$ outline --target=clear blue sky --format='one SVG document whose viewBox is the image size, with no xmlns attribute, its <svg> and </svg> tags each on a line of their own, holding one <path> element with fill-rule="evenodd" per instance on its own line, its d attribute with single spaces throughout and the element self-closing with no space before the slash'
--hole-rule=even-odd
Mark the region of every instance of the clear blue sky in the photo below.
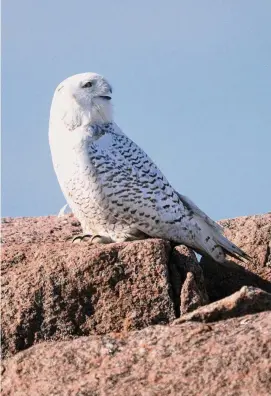
<svg viewBox="0 0 271 396">
<path fill-rule="evenodd" d="M 271 0 L 193 0 L 147 0 L 128 1 L 120 0 L 93 1 L 89 0 L 8 0 L 3 2 L 2 31 L 2 216 L 36 216 L 56 214 L 65 203 L 52 167 L 48 142 L 48 124 L 50 105 L 54 90 L 60 81 L 73 74 L 88 71 L 98 72 L 108 78 L 114 89 L 115 119 L 124 131 L 148 153 L 179 192 L 188 196 L 215 219 L 267 212 L 271 207 Z"/>
</svg>

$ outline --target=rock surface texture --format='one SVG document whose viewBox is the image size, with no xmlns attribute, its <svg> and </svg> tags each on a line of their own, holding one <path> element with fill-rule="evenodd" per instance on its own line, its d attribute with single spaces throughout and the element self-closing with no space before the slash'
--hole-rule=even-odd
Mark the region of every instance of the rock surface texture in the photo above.
<svg viewBox="0 0 271 396">
<path fill-rule="evenodd" d="M 231 261 L 224 267 L 204 258 L 199 263 L 193 251 L 184 246 L 173 247 L 169 242 L 157 239 L 106 245 L 91 245 L 87 242 L 72 245 L 71 237 L 80 233 L 80 225 L 71 214 L 60 217 L 2 219 L 2 350 L 4 361 L 2 368 L 2 395 L 9 395 L 49 395 L 85 396 L 92 395 L 198 395 L 266 396 L 271 394 L 271 263 L 270 259 L 271 229 L 271 214 L 224 220 L 220 222 L 225 228 L 225 234 L 252 257 L 251 262 L 241 263 Z"/>
<path fill-rule="evenodd" d="M 26 348 L 41 340 L 56 339 L 93 334 L 103 334 L 113 331 L 123 331 L 126 327 L 130 329 L 139 329 L 152 324 L 167 323 L 175 318 L 173 302 L 170 296 L 171 291 L 168 276 L 167 264 L 170 247 L 168 242 L 160 240 L 149 240 L 140 242 L 93 247 L 87 244 L 70 244 L 65 247 L 62 243 L 21 246 L 19 255 L 14 256 L 10 251 L 3 252 L 2 299 L 2 308 L 4 313 L 2 319 L 2 344 L 4 356 Z M 15 262 L 18 257 L 21 261 Z"/>
<path fill-rule="evenodd" d="M 63 396 L 88 395 L 132 396 L 139 395 L 158 396 L 163 395 L 204 396 L 265 396 L 270 395 L 271 386 L 270 381 L 271 359 L 270 348 L 271 316 L 270 312 L 226 320 L 209 325 L 197 323 L 188 323 L 177 326 L 153 326 L 124 335 L 119 334 L 102 336 L 81 337 L 75 340 L 50 343 L 44 342 L 18 354 L 4 363 L 3 388 L 2 396 L 41 395 L 59 395 Z"/>
<path fill-rule="evenodd" d="M 215 301 L 225 297 L 239 290 L 242 286 L 249 285 L 260 288 L 271 293 L 271 255 L 270 251 L 271 247 L 271 213 L 263 215 L 248 216 L 227 220 L 223 220 L 219 222 L 224 228 L 226 237 L 230 239 L 242 249 L 251 257 L 251 261 L 243 262 L 234 261 L 239 264 L 227 267 L 219 266 L 211 260 L 207 258 L 203 258 L 200 263 L 203 270 L 207 292 L 211 301 Z"/>
</svg>

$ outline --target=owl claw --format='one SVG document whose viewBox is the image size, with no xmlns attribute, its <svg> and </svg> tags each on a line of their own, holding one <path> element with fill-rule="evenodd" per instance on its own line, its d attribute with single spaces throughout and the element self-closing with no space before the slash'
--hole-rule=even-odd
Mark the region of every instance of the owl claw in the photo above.
<svg viewBox="0 0 271 396">
<path fill-rule="evenodd" d="M 97 235 L 85 234 L 81 234 L 76 236 L 72 239 L 72 243 L 73 243 L 77 240 L 80 240 L 81 243 L 85 238 L 90 238 L 90 244 L 104 244 L 111 243 L 112 241 L 110 238 L 96 234 Z M 95 238 L 98 238 L 98 240 L 94 242 Z"/>
<path fill-rule="evenodd" d="M 73 244 L 76 240 L 80 240 L 81 243 L 85 238 L 91 238 L 91 239 L 93 238 L 91 234 L 81 234 L 79 235 L 78 235 L 74 237 L 73 236 L 72 242 Z"/>
<path fill-rule="evenodd" d="M 93 235 L 90 241 L 91 244 L 106 244 L 114 242 L 111 239 L 111 238 L 104 236 L 99 235 L 95 234 L 97 235 Z M 99 239 L 95 242 L 94 243 L 95 238 L 97 238 Z"/>
</svg>

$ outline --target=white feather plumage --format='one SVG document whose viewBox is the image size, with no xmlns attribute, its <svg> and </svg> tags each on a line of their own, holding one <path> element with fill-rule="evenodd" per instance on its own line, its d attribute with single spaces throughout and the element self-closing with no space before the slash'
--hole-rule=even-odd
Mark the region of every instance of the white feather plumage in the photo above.
<svg viewBox="0 0 271 396">
<path fill-rule="evenodd" d="M 246 257 L 245 253 L 223 236 L 221 227 L 200 210 L 190 199 L 176 192 L 161 172 L 143 150 L 127 137 L 113 121 L 111 101 L 112 87 L 103 77 L 93 73 L 83 73 L 69 78 L 60 84 L 54 95 L 51 111 L 49 137 L 53 163 L 60 185 L 70 207 L 81 223 L 85 233 L 98 234 L 112 241 L 120 241 L 140 238 L 144 235 L 168 239 L 177 243 L 183 243 L 195 249 L 203 254 L 207 254 L 220 263 L 225 260 L 225 253 Z"/>
</svg>

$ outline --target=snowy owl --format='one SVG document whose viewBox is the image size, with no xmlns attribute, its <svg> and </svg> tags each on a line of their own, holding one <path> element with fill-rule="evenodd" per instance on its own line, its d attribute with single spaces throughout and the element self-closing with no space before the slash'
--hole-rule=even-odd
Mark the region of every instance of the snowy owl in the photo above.
<svg viewBox="0 0 271 396">
<path fill-rule="evenodd" d="M 184 244 L 204 255 L 208 255 L 218 262 L 223 263 L 227 254 L 236 257 L 248 257 L 245 253 L 226 238 L 221 227 L 200 210 L 191 200 L 177 192 L 170 184 L 162 173 L 144 151 L 122 132 L 113 119 L 112 106 L 112 88 L 108 81 L 101 75 L 89 72 L 72 76 L 63 81 L 55 90 L 50 115 L 49 139 L 53 165 L 62 191 L 72 211 L 81 223 L 84 234 L 81 238 L 87 236 L 98 237 L 101 243 L 118 242 L 152 237 L 166 239 L 179 244 Z"/>
</svg>

